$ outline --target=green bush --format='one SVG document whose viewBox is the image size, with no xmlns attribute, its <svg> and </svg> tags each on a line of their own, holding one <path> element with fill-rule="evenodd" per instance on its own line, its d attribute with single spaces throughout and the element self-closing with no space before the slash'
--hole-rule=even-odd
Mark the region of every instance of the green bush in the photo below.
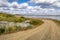
<svg viewBox="0 0 60 40">
<path fill-rule="evenodd" d="M 21 19 L 20 17 L 19 22 L 24 22 L 26 20 L 22 18 Z"/>
<path fill-rule="evenodd" d="M 1 34 L 5 33 L 5 28 L 0 28 L 0 34 Z"/>
<path fill-rule="evenodd" d="M 41 20 L 32 20 L 31 19 L 30 24 L 34 25 L 38 25 L 44 22 Z"/>
<path fill-rule="evenodd" d="M 25 19 L 23 18 L 26 18 L 22 16 L 21 18 Z"/>
<path fill-rule="evenodd" d="M 32 27 L 34 26 L 31 25 L 27 26 L 27 29 L 34 28 Z"/>
</svg>

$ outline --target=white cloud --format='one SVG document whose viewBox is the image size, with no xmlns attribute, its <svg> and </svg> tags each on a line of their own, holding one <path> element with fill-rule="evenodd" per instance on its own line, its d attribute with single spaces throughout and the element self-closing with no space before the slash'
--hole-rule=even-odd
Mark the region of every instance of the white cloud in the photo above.
<svg viewBox="0 0 60 40">
<path fill-rule="evenodd" d="M 23 3 L 19 4 L 16 2 L 15 1 L 11 3 L 8 2 L 8 0 L 0 0 L 0 7 L 4 7 L 15 8 L 27 8 L 28 7 L 28 3 Z"/>
<path fill-rule="evenodd" d="M 51 9 L 43 8 L 42 8 L 38 6 L 28 6 L 28 8 L 23 10 L 24 11 L 19 11 L 22 12 L 24 14 L 29 15 L 30 14 L 31 15 L 55 15 L 56 13 L 55 14 L 56 10 L 52 8 Z M 28 13 L 28 14 L 27 14 L 27 13 Z"/>
<path fill-rule="evenodd" d="M 58 0 L 30 0 L 30 2 L 36 4 L 37 6 L 41 6 L 41 8 L 52 8 L 56 9 L 60 7 L 60 1 Z"/>
<path fill-rule="evenodd" d="M 22 14 L 23 13 L 23 14 L 27 14 L 28 13 L 28 14 L 34 14 L 34 15 L 38 15 L 39 14 L 39 15 L 55 15 L 55 14 L 58 14 L 59 12 L 59 11 L 54 9 L 54 8 L 50 8 L 50 9 L 49 8 L 41 8 L 41 6 L 37 6 L 37 5 L 36 6 L 29 6 L 29 4 L 28 3 L 21 3 L 21 4 L 18 4 L 17 2 L 12 2 L 12 3 L 7 2 L 6 0 L 5 1 L 3 0 L 3 1 L 0 1 L 0 6 L 5 5 L 5 6 L 9 6 L 4 8 L 4 7 L 2 7 L 0 8 L 0 11 L 9 12 L 9 13 L 21 13 Z M 34 2 L 34 3 L 51 3 L 52 4 L 52 6 L 57 6 L 60 7 L 60 2 L 56 2 L 57 0 L 30 0 L 31 2 Z M 47 5 L 47 4 L 46 4 Z M 48 5 L 49 5 L 49 4 Z M 45 6 L 45 5 L 44 5 Z M 7 10 L 6 10 L 7 9 Z M 9 10 L 8 10 L 9 9 Z"/>
<path fill-rule="evenodd" d="M 19 4 L 16 2 L 14 2 L 10 4 L 10 7 L 15 8 L 16 8 L 19 9 L 17 8 L 23 9 L 28 7 L 29 6 L 28 3 L 23 3 Z"/>
<path fill-rule="evenodd" d="M 52 3 L 58 0 L 30 0 L 31 2 L 38 3 Z"/>
<path fill-rule="evenodd" d="M 0 6 L 4 7 L 5 6 L 9 6 L 11 4 L 6 0 L 0 0 Z"/>
<path fill-rule="evenodd" d="M 16 2 L 14 2 L 10 4 L 10 7 L 17 8 L 19 7 L 19 4 Z"/>
<path fill-rule="evenodd" d="M 60 2 L 56 2 L 52 5 L 55 6 L 60 7 Z"/>
<path fill-rule="evenodd" d="M 29 6 L 28 3 L 23 3 L 19 5 L 19 8 L 27 8 Z"/>
</svg>

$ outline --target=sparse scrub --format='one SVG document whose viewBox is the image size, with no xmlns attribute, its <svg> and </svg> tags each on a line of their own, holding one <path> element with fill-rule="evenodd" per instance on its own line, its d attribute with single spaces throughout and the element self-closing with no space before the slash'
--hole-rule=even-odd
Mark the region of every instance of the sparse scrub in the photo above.
<svg viewBox="0 0 60 40">
<path fill-rule="evenodd" d="M 21 29 L 21 27 L 19 26 L 14 26 L 16 27 L 16 31 L 22 30 Z"/>
<path fill-rule="evenodd" d="M 7 31 L 11 32 L 15 32 L 16 30 L 16 28 L 14 27 L 9 27 L 9 30 Z"/>
<path fill-rule="evenodd" d="M 34 28 L 32 27 L 34 26 L 30 25 L 26 27 L 28 28 L 26 29 L 29 29 Z"/>
<path fill-rule="evenodd" d="M 56 24 L 60 26 L 60 20 L 53 20 Z"/>
<path fill-rule="evenodd" d="M 60 20 L 52 19 L 48 19 L 46 20 L 51 20 L 55 22 L 59 27 L 60 25 Z"/>
<path fill-rule="evenodd" d="M 15 32 L 24 30 L 31 29 L 33 27 L 31 26 L 23 27 L 17 26 L 13 27 L 15 26 L 9 27 L 4 27 L 6 26 L 0 28 L 0 34 L 12 33 Z"/>
<path fill-rule="evenodd" d="M 5 33 L 6 34 L 6 33 L 13 33 L 13 32 L 16 32 L 21 30 L 22 31 L 22 30 L 27 30 L 28 29 L 34 28 L 34 26 L 41 25 L 43 22 L 42 20 L 38 20 L 38 19 L 28 19 L 23 17 L 20 17 L 15 15 L 7 14 L 6 13 L 0 13 L 0 21 L 2 21 L 2 25 L 0 25 L 0 34 L 4 34 Z M 12 24 L 12 26 L 11 27 L 9 25 L 6 24 L 10 24 L 11 25 Z M 30 20 L 30 22 L 26 21 L 26 20 Z M 18 24 L 22 23 L 22 26 Z M 23 26 L 25 24 L 25 26 Z M 26 26 L 26 24 L 28 25 Z M 16 25 L 17 22 L 17 25 Z M 14 24 L 14 27 L 13 24 Z M 29 25 L 28 24 L 29 24 Z M 17 26 L 18 25 L 18 26 Z"/>
<path fill-rule="evenodd" d="M 33 26 L 39 25 L 43 23 L 43 21 L 41 20 L 35 19 L 37 20 L 33 19 L 35 20 L 31 20 L 30 23 L 30 24 L 35 25 Z"/>
<path fill-rule="evenodd" d="M 0 13 L 0 21 L 4 21 L 13 22 L 22 22 L 26 20 L 24 17 L 18 17 L 15 15 L 3 13 Z"/>
</svg>

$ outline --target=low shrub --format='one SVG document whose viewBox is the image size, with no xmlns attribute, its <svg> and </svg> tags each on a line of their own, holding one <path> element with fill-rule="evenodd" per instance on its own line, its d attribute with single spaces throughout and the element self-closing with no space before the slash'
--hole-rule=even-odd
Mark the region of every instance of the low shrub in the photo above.
<svg viewBox="0 0 60 40">
<path fill-rule="evenodd" d="M 21 30 L 21 27 L 19 26 L 15 26 L 16 30 L 17 31 Z"/>
<path fill-rule="evenodd" d="M 26 27 L 28 28 L 26 29 L 29 29 L 34 28 L 32 27 L 34 26 L 30 25 Z"/>
<path fill-rule="evenodd" d="M 38 25 L 42 24 L 43 22 L 44 21 L 40 20 L 36 19 L 38 20 L 31 20 L 30 23 L 31 24 L 35 26 Z"/>
<path fill-rule="evenodd" d="M 15 32 L 16 31 L 16 27 L 9 27 L 8 30 L 10 32 Z"/>
<path fill-rule="evenodd" d="M 5 33 L 5 28 L 0 28 L 0 34 L 1 34 Z"/>
</svg>

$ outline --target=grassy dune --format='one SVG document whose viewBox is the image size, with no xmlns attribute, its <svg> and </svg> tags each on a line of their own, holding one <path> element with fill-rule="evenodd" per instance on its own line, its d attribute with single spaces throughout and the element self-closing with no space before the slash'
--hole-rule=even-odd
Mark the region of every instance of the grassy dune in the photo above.
<svg viewBox="0 0 60 40">
<path fill-rule="evenodd" d="M 22 22 L 26 20 L 24 17 L 22 17 L 15 15 L 3 13 L 0 13 L 0 21 L 4 21 L 13 22 Z"/>
<path fill-rule="evenodd" d="M 38 19 L 30 19 L 26 18 L 16 15 L 4 13 L 0 13 L 0 23 L 1 21 L 6 22 L 7 20 L 8 23 L 7 24 L 12 22 L 16 24 L 17 23 L 24 23 L 26 20 L 30 20 L 30 22 L 28 22 L 29 24 L 27 27 L 19 26 L 14 25 L 16 26 L 7 26 L 5 25 L 1 26 L 0 24 L 0 34 L 4 34 L 11 33 L 19 31 L 25 30 L 29 29 L 34 28 L 41 25 L 42 23 L 43 25 L 43 21 Z M 25 24 L 23 24 L 23 25 L 24 25 Z"/>
</svg>

